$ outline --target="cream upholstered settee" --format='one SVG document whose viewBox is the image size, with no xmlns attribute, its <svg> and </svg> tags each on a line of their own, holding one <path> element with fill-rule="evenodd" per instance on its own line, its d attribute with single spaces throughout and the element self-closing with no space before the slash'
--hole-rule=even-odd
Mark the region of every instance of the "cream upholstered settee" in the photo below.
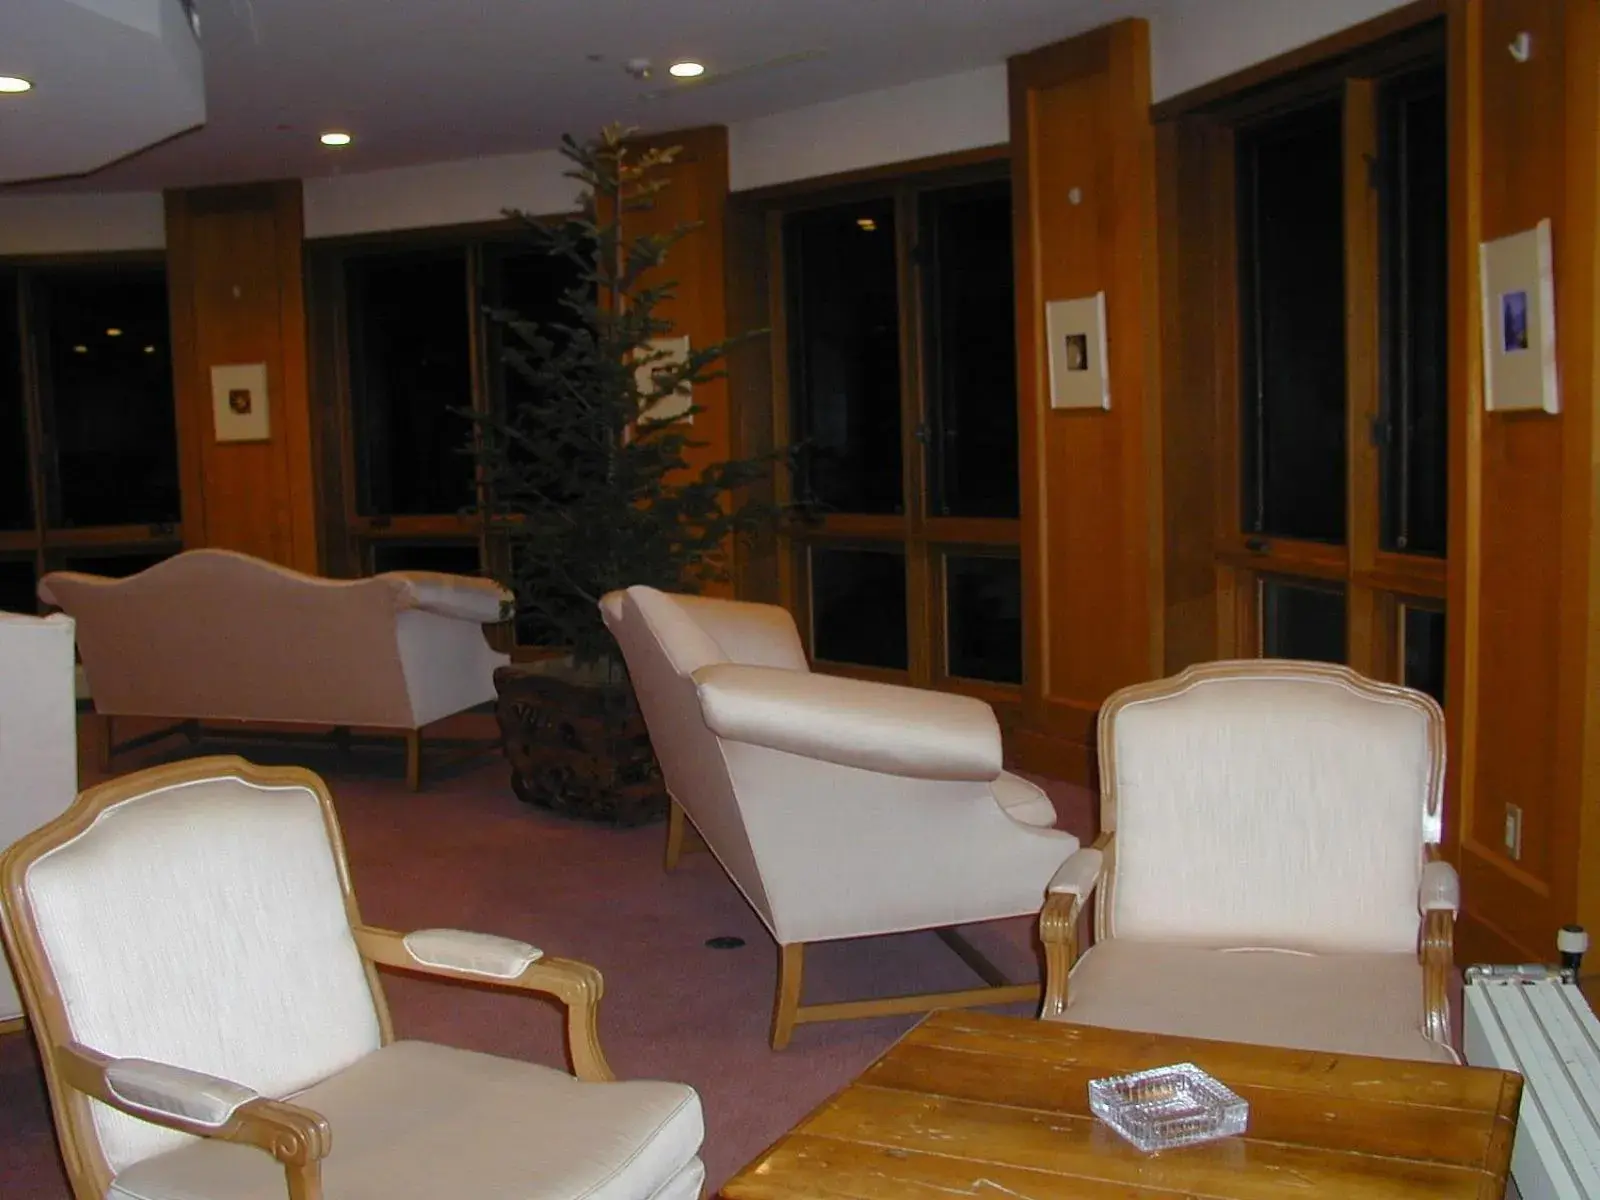
<svg viewBox="0 0 1600 1200">
<path fill-rule="evenodd" d="M 392 572 L 356 580 L 320 579 L 233 551 L 201 548 L 182 553 L 122 580 L 64 571 L 47 574 L 38 585 L 41 600 L 64 610 L 77 621 L 78 644 L 108 758 L 116 749 L 109 722 L 118 717 L 274 723 L 401 732 L 406 738 L 408 783 L 419 786 L 423 727 L 495 697 L 493 671 L 509 659 L 487 645 L 482 625 L 501 620 L 511 595 L 492 580 L 427 572 Z"/>
</svg>

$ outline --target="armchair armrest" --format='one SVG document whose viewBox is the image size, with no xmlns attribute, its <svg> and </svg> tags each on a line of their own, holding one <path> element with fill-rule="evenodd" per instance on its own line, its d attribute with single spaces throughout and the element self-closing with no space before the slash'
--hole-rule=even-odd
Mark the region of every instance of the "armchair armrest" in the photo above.
<svg viewBox="0 0 1600 1200">
<path fill-rule="evenodd" d="M 1045 954 L 1045 977 L 1040 1014 L 1042 1018 L 1060 1017 L 1068 1007 L 1068 978 L 1080 952 L 1078 929 L 1084 905 L 1098 885 L 1115 835 L 1105 831 L 1092 846 L 1078 849 L 1060 867 L 1047 885 L 1045 902 L 1040 914 L 1039 935 Z"/>
<path fill-rule="evenodd" d="M 117 1059 L 72 1042 L 52 1047 L 50 1052 L 64 1081 L 73 1088 L 129 1115 L 189 1134 L 252 1146 L 269 1154 L 284 1167 L 289 1196 L 320 1196 L 320 1162 L 331 1151 L 332 1137 L 328 1122 L 320 1114 L 287 1102 L 264 1097 L 236 1082 L 164 1063 L 132 1058 Z"/>
<path fill-rule="evenodd" d="M 1457 872 L 1451 863 L 1437 858 L 1424 863 L 1419 890 L 1419 912 L 1426 913 L 1438 911 L 1459 912 L 1460 904 L 1460 882 Z"/>
<path fill-rule="evenodd" d="M 513 597 L 510 592 L 491 579 L 426 571 L 395 571 L 381 576 L 395 589 L 397 609 L 415 609 L 482 624 L 489 624 L 507 620 L 512 614 Z"/>
<path fill-rule="evenodd" d="M 603 983 L 600 972 L 590 964 L 547 956 L 531 945 L 511 939 L 456 930 L 423 930 L 408 935 L 363 925 L 352 931 L 361 954 L 374 964 L 466 982 L 473 982 L 554 996 L 566 1006 L 568 1047 L 575 1075 L 583 1080 L 606 1081 L 614 1078 L 599 1044 L 597 1018 Z"/>
<path fill-rule="evenodd" d="M 952 781 L 993 781 L 1003 768 L 1000 730 L 992 709 L 984 701 L 948 693 L 775 668 L 716 662 L 693 673 L 707 726 L 723 738 L 856 768 L 913 778 Z"/>
</svg>

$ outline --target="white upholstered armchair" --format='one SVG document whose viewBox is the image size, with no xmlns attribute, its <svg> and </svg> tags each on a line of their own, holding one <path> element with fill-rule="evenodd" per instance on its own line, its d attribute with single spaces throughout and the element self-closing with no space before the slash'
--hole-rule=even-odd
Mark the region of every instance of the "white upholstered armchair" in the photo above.
<svg viewBox="0 0 1600 1200">
<path fill-rule="evenodd" d="M 1100 716 L 1101 837 L 1061 868 L 1040 921 L 1048 966 L 1044 1017 L 1133 1030 L 1393 1058 L 1453 1060 L 1446 993 L 1459 888 L 1454 868 L 1439 858 L 1445 726 L 1438 704 L 1419 692 L 1366 679 L 1343 667 L 1278 659 L 1202 664 L 1168 679 L 1127 689 L 1110 698 Z M 1095 944 L 1079 958 L 1076 936 L 1080 907 L 1093 897 Z"/>
<path fill-rule="evenodd" d="M 999 727 L 990 706 L 968 697 L 810 673 L 794 621 L 782 607 L 630 588 L 602 598 L 603 616 L 622 649 L 673 804 L 668 836 L 667 867 L 675 865 L 688 818 L 780 946 L 780 968 L 772 1031 L 774 1049 L 786 1045 L 797 1023 L 1037 998 L 1037 984 L 1011 984 L 951 927 L 1040 911 L 1049 878 L 1079 846 L 1076 837 L 1054 829 L 1055 808 L 1037 787 L 1003 770 Z M 990 986 L 978 989 L 818 1005 L 800 1005 L 806 943 L 935 928 Z"/>
<path fill-rule="evenodd" d="M 351 1200 L 378 1196 L 388 1200 L 696 1200 L 703 1182 L 701 1107 L 690 1087 L 664 1082 L 613 1083 L 595 1032 L 601 975 L 586 964 L 544 956 L 528 943 L 447 929 L 400 934 L 364 925 L 358 912 L 329 795 L 319 778 L 299 768 L 265 768 L 218 756 L 126 775 L 82 793 L 67 813 L 0 854 L 0 912 L 44 1065 L 59 1142 L 76 1200 Z M 553 996 L 565 1005 L 574 1078 L 559 1070 L 423 1042 L 395 1041 L 377 966 Z"/>
</svg>

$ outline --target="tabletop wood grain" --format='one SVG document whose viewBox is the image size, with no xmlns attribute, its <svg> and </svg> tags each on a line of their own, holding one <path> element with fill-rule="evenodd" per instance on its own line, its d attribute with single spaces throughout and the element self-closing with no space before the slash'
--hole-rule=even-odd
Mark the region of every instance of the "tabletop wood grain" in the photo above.
<svg viewBox="0 0 1600 1200">
<path fill-rule="evenodd" d="M 1500 1199 L 1504 1191 L 1522 1079 L 1514 1073 L 1160 1036 L 949 1010 L 932 1016 L 721 1189 L 726 1200 L 796 1200 L 800 1197 L 947 1200 L 952 1196 L 1036 1200 L 1187 1196 L 1230 1200 L 1330 1195 L 1349 1200 L 1395 1200 L 1406 1197 Z M 1147 1156 L 1091 1116 L 1086 1096 L 1089 1079 L 1184 1061 L 1196 1063 L 1250 1102 L 1249 1128 L 1242 1136 Z"/>
</svg>

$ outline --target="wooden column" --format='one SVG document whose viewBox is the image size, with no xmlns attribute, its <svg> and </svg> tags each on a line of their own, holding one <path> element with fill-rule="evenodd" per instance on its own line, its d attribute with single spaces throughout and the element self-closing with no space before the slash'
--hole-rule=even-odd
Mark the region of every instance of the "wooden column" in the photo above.
<svg viewBox="0 0 1600 1200">
<path fill-rule="evenodd" d="M 1161 486 L 1154 166 L 1147 23 L 1130 19 L 1009 60 L 1017 284 L 1025 642 L 1024 726 L 1015 742 L 1024 765 L 1086 783 L 1091 775 L 1095 715 L 1106 696 L 1118 687 L 1160 674 L 1163 659 Z M 1044 312 L 1047 301 L 1087 296 L 1105 291 L 1111 410 L 1050 410 Z"/>
<path fill-rule="evenodd" d="M 679 153 L 663 175 L 671 183 L 657 195 L 654 210 L 628 216 L 629 233 L 665 232 L 683 222 L 698 226 L 670 250 L 664 275 L 676 283 L 676 297 L 658 307 L 657 313 L 674 324 L 670 336 L 687 335 L 694 349 L 723 340 L 729 335 L 725 270 L 726 209 L 729 187 L 727 131 L 722 125 L 665 133 L 636 141 L 637 147 L 679 147 Z M 703 445 L 691 446 L 686 455 L 693 471 L 735 455 L 728 385 L 726 378 L 696 385 L 693 400 L 705 410 L 693 416 L 692 441 Z M 731 595 L 731 586 L 716 590 Z"/>
<path fill-rule="evenodd" d="M 185 539 L 187 547 L 215 546 L 233 549 L 312 573 L 319 572 L 314 461 L 308 396 L 302 253 L 303 228 L 300 183 L 296 180 L 242 186 L 170 191 L 166 194 L 167 254 Z M 271 437 L 264 441 L 217 442 L 212 413 L 211 368 L 216 365 L 266 363 Z"/>
<path fill-rule="evenodd" d="M 1454 759 L 1448 837 L 1460 858 L 1466 913 L 1459 936 L 1461 961 L 1552 959 L 1556 927 L 1575 918 L 1600 933 L 1600 628 L 1594 619 L 1600 599 L 1600 425 L 1594 413 L 1600 382 L 1596 295 L 1600 282 L 1600 132 L 1600 5 L 1572 0 L 1459 0 L 1451 6 L 1451 151 L 1457 163 L 1452 192 L 1451 528 L 1449 599 L 1449 695 Z M 1484 413 L 1477 243 L 1529 228 L 1545 217 L 1553 222 L 1556 327 L 1561 414 Z M 1522 809 L 1522 853 L 1513 860 L 1504 845 L 1507 805 Z M 1531 35 L 1529 60 L 1519 63 L 1506 49 L 1520 32 Z"/>
</svg>

